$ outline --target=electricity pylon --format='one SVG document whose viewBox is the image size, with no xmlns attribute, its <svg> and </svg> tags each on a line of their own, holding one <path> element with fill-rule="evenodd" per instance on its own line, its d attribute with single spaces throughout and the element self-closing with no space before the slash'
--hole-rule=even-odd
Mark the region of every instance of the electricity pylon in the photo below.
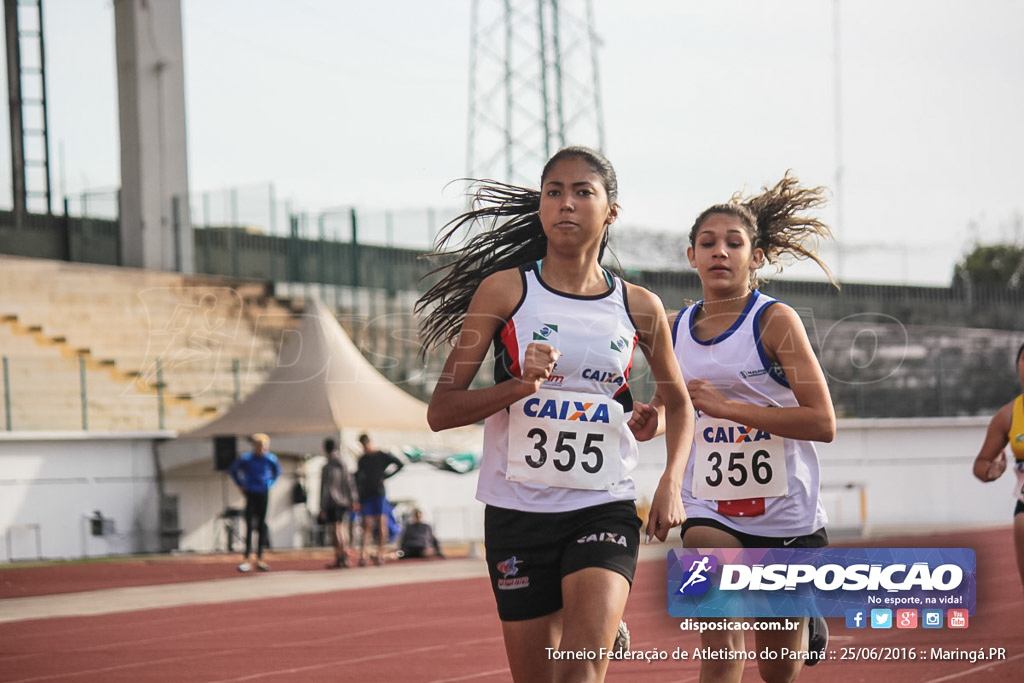
<svg viewBox="0 0 1024 683">
<path fill-rule="evenodd" d="M 591 0 L 473 0 L 471 8 L 471 33 L 469 119 L 467 146 L 467 174 L 469 178 L 492 179 L 536 188 L 542 166 L 553 153 L 565 145 L 581 144 L 603 150 L 604 136 L 597 54 L 599 41 L 595 33 Z"/>
</svg>

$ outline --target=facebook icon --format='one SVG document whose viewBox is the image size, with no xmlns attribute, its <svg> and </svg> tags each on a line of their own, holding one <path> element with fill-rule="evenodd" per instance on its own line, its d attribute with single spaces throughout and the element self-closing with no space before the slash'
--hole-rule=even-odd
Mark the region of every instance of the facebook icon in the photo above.
<svg viewBox="0 0 1024 683">
<path fill-rule="evenodd" d="M 866 628 L 866 611 L 862 609 L 846 609 L 846 627 L 852 629 L 857 629 Z"/>
</svg>

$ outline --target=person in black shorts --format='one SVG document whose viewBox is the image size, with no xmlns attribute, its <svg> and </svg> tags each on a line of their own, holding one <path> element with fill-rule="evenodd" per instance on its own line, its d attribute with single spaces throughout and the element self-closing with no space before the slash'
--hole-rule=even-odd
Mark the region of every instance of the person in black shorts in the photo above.
<svg viewBox="0 0 1024 683">
<path fill-rule="evenodd" d="M 346 523 L 350 512 L 357 499 L 354 477 L 342 457 L 334 438 L 328 438 L 322 443 L 327 460 L 321 472 L 320 508 L 319 521 L 326 525 L 330 531 L 332 545 L 335 552 L 335 560 L 326 568 L 335 569 L 349 566 L 348 556 Z"/>
<path fill-rule="evenodd" d="M 646 356 L 667 416 L 667 463 L 649 512 L 647 535 L 663 541 L 682 520 L 681 482 L 693 425 L 692 409 L 670 348 L 669 329 L 661 301 L 649 291 L 626 282 L 600 266 L 611 226 L 619 212 L 615 171 L 602 154 L 582 146 L 561 149 L 544 166 L 539 190 L 479 182 L 473 209 L 452 221 L 438 244 L 439 253 L 467 227 L 472 238 L 453 253 L 445 253 L 441 279 L 419 300 L 424 348 L 450 341 L 452 347 L 429 404 L 428 421 L 434 431 L 485 421 L 484 445 L 476 496 L 485 504 L 486 557 L 513 681 L 604 680 L 617 637 L 624 634 L 621 621 L 636 567 L 641 525 L 631 473 L 637 462 L 637 449 L 627 421 L 634 405 L 628 379 L 635 347 Z M 473 380 L 493 345 L 495 384 L 477 389 Z M 594 652 L 594 658 L 571 656 L 581 651 Z"/>
<path fill-rule="evenodd" d="M 375 448 L 368 435 L 364 433 L 358 437 L 364 453 L 359 460 L 356 475 L 356 482 L 360 503 L 360 512 L 362 519 L 362 531 L 360 566 L 366 566 L 368 562 L 368 546 L 372 538 L 378 547 L 373 563 L 380 566 L 385 560 L 384 546 L 388 541 L 388 519 L 390 508 L 386 497 L 385 480 L 398 473 L 405 464 L 392 454 Z"/>
</svg>

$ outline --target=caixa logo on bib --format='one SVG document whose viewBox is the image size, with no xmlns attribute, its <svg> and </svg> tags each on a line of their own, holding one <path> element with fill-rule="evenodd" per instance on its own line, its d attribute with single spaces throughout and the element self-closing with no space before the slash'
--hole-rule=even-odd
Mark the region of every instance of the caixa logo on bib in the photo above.
<svg viewBox="0 0 1024 683">
<path fill-rule="evenodd" d="M 847 609 L 882 608 L 959 608 L 974 613 L 976 598 L 976 558 L 973 549 L 962 548 L 849 548 L 793 549 L 789 548 L 701 549 L 701 555 L 685 548 L 668 552 L 668 611 L 671 616 L 686 617 L 734 616 L 747 617 L 845 616 Z"/>
<path fill-rule="evenodd" d="M 523 412 L 527 417 L 571 421 L 609 423 L 609 409 L 607 404 L 590 401 L 560 400 L 535 398 L 530 398 L 523 406 Z"/>
</svg>

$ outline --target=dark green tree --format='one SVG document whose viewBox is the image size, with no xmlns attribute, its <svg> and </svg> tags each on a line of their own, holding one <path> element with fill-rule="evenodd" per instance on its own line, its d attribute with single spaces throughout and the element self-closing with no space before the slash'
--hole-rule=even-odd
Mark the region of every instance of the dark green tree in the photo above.
<svg viewBox="0 0 1024 683">
<path fill-rule="evenodd" d="M 986 245 L 978 244 L 954 267 L 953 286 L 968 284 L 1019 289 L 1024 288 L 1024 246 L 1013 244 L 1000 244 Z"/>
</svg>

